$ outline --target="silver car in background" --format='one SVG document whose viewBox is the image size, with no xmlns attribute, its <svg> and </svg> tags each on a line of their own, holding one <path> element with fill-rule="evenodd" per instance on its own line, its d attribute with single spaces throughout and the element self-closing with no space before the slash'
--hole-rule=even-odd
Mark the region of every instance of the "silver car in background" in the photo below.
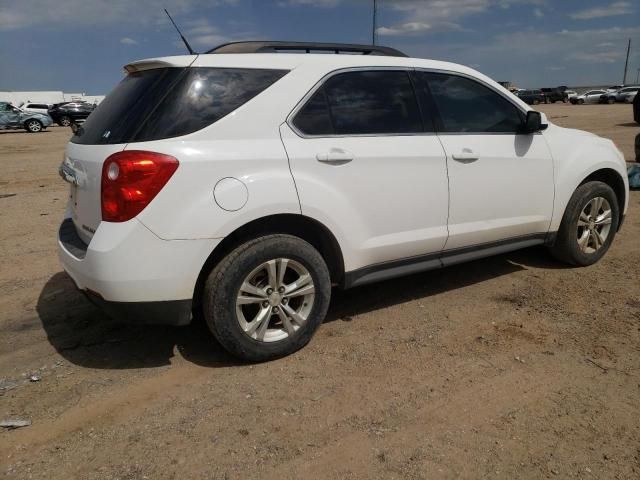
<svg viewBox="0 0 640 480">
<path fill-rule="evenodd" d="M 596 104 L 601 103 L 601 97 L 608 93 L 604 90 L 590 90 L 582 94 L 570 98 L 570 102 L 573 104 Z"/>
<path fill-rule="evenodd" d="M 625 87 L 617 91 L 615 95 L 616 102 L 628 103 L 632 103 L 636 95 L 640 89 L 640 86 L 628 86 L 630 87 Z"/>
<path fill-rule="evenodd" d="M 7 102 L 0 102 L 0 129 L 24 129 L 31 133 L 35 133 L 40 132 L 52 125 L 53 121 L 49 115 L 37 112 L 33 112 L 25 111 Z"/>
</svg>

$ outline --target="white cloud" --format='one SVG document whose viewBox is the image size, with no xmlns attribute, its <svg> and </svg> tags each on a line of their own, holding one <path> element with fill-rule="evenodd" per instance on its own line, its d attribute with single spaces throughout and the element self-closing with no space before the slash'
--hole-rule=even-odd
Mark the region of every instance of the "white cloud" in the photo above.
<svg viewBox="0 0 640 480">
<path fill-rule="evenodd" d="M 432 28 L 430 24 L 421 22 L 408 22 L 403 24 L 397 25 L 393 27 L 381 27 L 376 30 L 379 35 L 386 35 L 390 36 L 395 35 L 403 35 L 424 33 Z"/>
<path fill-rule="evenodd" d="M 122 44 L 129 45 L 135 45 L 139 43 L 135 40 L 129 37 L 124 37 L 120 39 L 120 43 Z"/>
<path fill-rule="evenodd" d="M 623 28 L 617 27 L 598 29 L 582 29 L 547 32 L 532 30 L 522 30 L 499 34 L 485 41 L 472 44 L 461 38 L 459 42 L 409 42 L 405 45 L 397 42 L 393 45 L 413 56 L 446 60 L 469 65 L 477 63 L 482 65 L 482 72 L 499 80 L 511 80 L 521 87 L 536 88 L 557 85 L 593 85 L 619 82 L 622 77 L 626 44 L 626 38 L 640 38 L 640 26 Z M 632 51 L 630 65 L 640 64 L 640 51 Z M 614 46 L 596 47 L 603 44 L 611 44 Z"/>
<path fill-rule="evenodd" d="M 11 3 L 10 9 L 4 6 L 0 13 L 0 30 L 12 30 L 45 24 L 49 26 L 65 26 L 71 24 L 75 25 L 80 24 L 90 26 L 105 25 L 119 23 L 150 25 L 157 24 L 165 24 L 169 22 L 162 8 L 166 7 L 175 18 L 182 14 L 188 13 L 200 7 L 208 7 L 225 4 L 230 5 L 237 4 L 239 0 L 166 0 L 163 5 L 159 6 L 157 0 L 137 0 L 133 2 L 129 0 L 56 0 L 54 8 L 46 8 L 41 0 L 19 0 Z"/>
<path fill-rule="evenodd" d="M 193 47 L 201 47 L 197 50 L 207 51 L 224 43 L 257 37 L 256 32 L 247 29 L 250 25 L 244 22 L 236 22 L 235 27 L 244 27 L 244 30 L 237 30 L 230 34 L 227 30 L 223 31 L 218 27 L 213 25 L 205 18 L 185 22 L 181 27 L 185 36 Z M 180 47 L 184 46 L 183 42 L 178 40 L 175 44 Z"/>
<path fill-rule="evenodd" d="M 602 7 L 596 7 L 580 11 L 570 14 L 570 18 L 577 20 L 587 20 L 599 18 L 616 16 L 629 14 L 633 12 L 633 8 L 630 2 L 626 1 L 617 1 Z"/>
<path fill-rule="evenodd" d="M 575 60 L 584 63 L 599 63 L 610 64 L 617 63 L 623 56 L 622 52 L 614 51 L 609 51 L 605 52 L 576 52 L 568 55 L 568 60 Z"/>
<path fill-rule="evenodd" d="M 630 28 L 611 27 L 603 29 L 569 30 L 565 29 L 557 32 L 538 32 L 530 31 L 499 35 L 496 38 L 495 48 L 508 49 L 512 51 L 517 51 L 522 55 L 535 59 L 536 54 L 546 58 L 549 52 L 562 52 L 559 57 L 570 63 L 578 62 L 588 64 L 617 63 L 624 55 L 625 42 L 620 42 L 620 38 L 634 37 L 640 34 L 640 27 Z M 609 47 L 604 51 L 595 51 L 598 45 Z M 617 50 L 610 47 L 618 45 Z M 559 51 L 559 46 L 563 47 Z"/>
<path fill-rule="evenodd" d="M 547 0 L 396 0 L 383 3 L 384 8 L 394 11 L 403 13 L 405 18 L 398 25 L 383 25 L 378 30 L 379 35 L 393 35 L 398 36 L 445 30 L 457 30 L 461 29 L 458 22 L 465 17 L 483 13 L 493 8 L 509 8 L 514 5 L 544 5 Z"/>
</svg>

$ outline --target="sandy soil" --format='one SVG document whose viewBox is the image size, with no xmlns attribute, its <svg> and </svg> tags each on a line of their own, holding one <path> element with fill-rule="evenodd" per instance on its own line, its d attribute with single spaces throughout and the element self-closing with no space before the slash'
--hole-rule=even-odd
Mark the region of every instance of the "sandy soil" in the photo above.
<svg viewBox="0 0 640 480">
<path fill-rule="evenodd" d="M 17 417 L 31 420 L 31 427 L 0 431 L 0 476 L 13 479 L 196 479 L 368 478 L 391 479 L 479 478 L 640 478 L 640 193 L 633 191 L 626 223 L 607 256 L 597 265 L 582 269 L 565 268 L 537 248 L 335 294 L 328 319 L 308 348 L 288 358 L 261 365 L 240 365 L 223 352 L 200 324 L 183 328 L 124 326 L 109 320 L 77 293 L 57 262 L 55 238 L 68 190 L 56 173 L 70 130 L 54 128 L 42 134 L 0 131 L 0 420 Z M 559 125 L 587 129 L 614 139 L 630 161 L 634 158 L 633 141 L 640 128 L 631 122 L 630 105 L 570 106 L 561 104 L 541 107 Z"/>
</svg>

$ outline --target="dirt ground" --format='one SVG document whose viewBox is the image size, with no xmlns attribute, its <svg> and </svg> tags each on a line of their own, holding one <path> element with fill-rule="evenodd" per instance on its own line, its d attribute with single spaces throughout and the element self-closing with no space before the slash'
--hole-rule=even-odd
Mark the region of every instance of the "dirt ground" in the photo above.
<svg viewBox="0 0 640 480">
<path fill-rule="evenodd" d="M 56 259 L 56 233 L 64 208 L 68 188 L 56 174 L 70 130 L 56 127 L 43 134 L 0 131 L 0 418 L 30 419 L 31 427 L 0 431 L 0 476 L 12 479 L 340 479 L 537 478 L 631 479 L 640 477 L 640 192 L 632 192 L 627 222 L 603 261 L 589 268 L 571 269 L 554 262 L 541 247 L 334 294 L 329 316 L 309 346 L 289 358 L 258 365 L 240 365 L 221 350 L 201 325 L 179 328 L 120 325 L 108 319 L 76 292 Z M 556 124 L 586 129 L 613 139 L 631 162 L 634 158 L 633 143 L 640 127 L 631 122 L 631 105 L 570 106 L 560 104 L 541 107 Z"/>
</svg>

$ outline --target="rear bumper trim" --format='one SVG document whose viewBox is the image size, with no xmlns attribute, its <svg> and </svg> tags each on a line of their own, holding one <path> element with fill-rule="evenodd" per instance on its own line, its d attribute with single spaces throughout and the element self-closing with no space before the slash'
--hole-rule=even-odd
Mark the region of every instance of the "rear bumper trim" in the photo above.
<svg viewBox="0 0 640 480">
<path fill-rule="evenodd" d="M 137 302 L 120 302 L 108 301 L 86 290 L 82 290 L 89 301 L 106 312 L 108 316 L 119 322 L 135 324 L 161 324 L 177 326 L 182 326 L 187 325 L 191 322 L 192 314 L 192 299 L 165 301 Z"/>
<path fill-rule="evenodd" d="M 66 218 L 60 226 L 59 233 L 59 240 L 68 252 L 75 257 L 81 260 L 85 258 L 87 252 L 88 246 L 80 237 L 77 232 L 74 224 L 72 218 Z"/>
</svg>

